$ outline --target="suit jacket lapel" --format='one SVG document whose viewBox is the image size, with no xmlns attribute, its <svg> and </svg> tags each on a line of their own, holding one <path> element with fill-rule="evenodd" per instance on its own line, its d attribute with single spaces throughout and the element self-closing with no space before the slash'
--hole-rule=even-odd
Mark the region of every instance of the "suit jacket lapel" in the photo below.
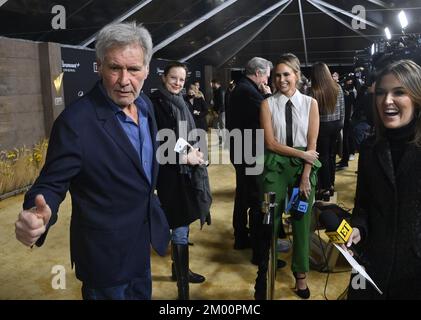
<svg viewBox="0 0 421 320">
<path fill-rule="evenodd" d="M 158 174 L 159 164 L 156 160 L 156 156 L 157 152 L 158 144 L 156 137 L 157 133 L 157 126 L 156 122 L 152 103 L 148 97 L 147 97 L 142 91 L 141 96 L 147 104 L 148 106 L 148 120 L 150 133 L 152 142 L 154 159 L 153 160 L 153 165 L 152 180 L 151 182 L 152 186 L 155 186 L 157 179 Z"/>
<path fill-rule="evenodd" d="M 135 149 L 132 145 L 129 139 L 121 126 L 118 121 L 106 98 L 102 93 L 98 85 L 93 89 L 94 91 L 95 103 L 98 119 L 104 121 L 104 128 L 110 136 L 127 156 L 128 156 L 138 170 L 144 177 L 148 182 L 148 180 L 142 166 L 138 155 Z"/>
</svg>

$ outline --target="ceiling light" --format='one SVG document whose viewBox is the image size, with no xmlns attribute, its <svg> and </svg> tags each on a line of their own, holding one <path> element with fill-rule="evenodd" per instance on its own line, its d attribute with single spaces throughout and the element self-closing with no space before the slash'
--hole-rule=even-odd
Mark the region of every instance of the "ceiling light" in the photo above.
<svg viewBox="0 0 421 320">
<path fill-rule="evenodd" d="M 402 9 L 399 14 L 398 15 L 398 16 L 402 29 L 406 28 L 408 25 L 408 21 L 405 13 Z"/>
<path fill-rule="evenodd" d="M 392 37 L 391 33 L 388 27 L 387 26 L 384 30 L 387 40 L 390 40 Z"/>
</svg>

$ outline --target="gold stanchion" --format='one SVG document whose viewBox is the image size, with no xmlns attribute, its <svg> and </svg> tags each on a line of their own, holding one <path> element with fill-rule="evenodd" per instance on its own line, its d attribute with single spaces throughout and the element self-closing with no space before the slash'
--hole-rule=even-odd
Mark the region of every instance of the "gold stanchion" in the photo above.
<svg viewBox="0 0 421 320">
<path fill-rule="evenodd" d="M 276 205 L 275 200 L 276 192 L 269 192 L 264 194 L 264 201 L 262 205 L 264 214 L 263 225 L 269 225 L 270 235 L 269 259 L 268 263 L 267 282 L 267 300 L 273 300 L 277 266 L 276 243 L 277 237 L 275 233 L 275 209 Z"/>
</svg>

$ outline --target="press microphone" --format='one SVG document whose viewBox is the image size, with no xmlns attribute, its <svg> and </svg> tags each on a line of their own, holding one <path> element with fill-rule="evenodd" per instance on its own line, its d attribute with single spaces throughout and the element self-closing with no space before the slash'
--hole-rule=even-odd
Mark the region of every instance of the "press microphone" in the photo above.
<svg viewBox="0 0 421 320">
<path fill-rule="evenodd" d="M 330 210 L 325 210 L 320 213 L 319 218 L 320 224 L 326 228 L 325 234 L 329 237 L 330 242 L 336 243 L 337 245 L 343 244 L 347 247 L 348 251 L 351 251 L 354 258 L 359 264 L 365 265 L 367 262 L 362 253 L 360 249 L 353 244 L 349 247 L 346 245 L 352 233 L 353 229 L 348 222 L 344 219 L 340 220 L 334 212 Z"/>
<path fill-rule="evenodd" d="M 331 242 L 339 244 L 346 244 L 349 239 L 353 229 L 346 220 L 340 221 L 337 216 L 333 211 L 325 210 L 320 213 L 319 220 L 326 230 L 326 234 Z"/>
</svg>

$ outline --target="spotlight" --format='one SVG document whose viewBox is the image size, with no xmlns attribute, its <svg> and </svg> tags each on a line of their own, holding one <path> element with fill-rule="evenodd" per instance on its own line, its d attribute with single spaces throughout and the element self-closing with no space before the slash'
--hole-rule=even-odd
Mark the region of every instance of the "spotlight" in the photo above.
<svg viewBox="0 0 421 320">
<path fill-rule="evenodd" d="M 374 55 L 375 51 L 375 44 L 373 43 L 371 47 L 371 55 Z"/>
<path fill-rule="evenodd" d="M 392 37 L 391 33 L 388 27 L 387 26 L 384 30 L 386 37 L 387 40 L 390 40 Z"/>
<path fill-rule="evenodd" d="M 398 15 L 398 16 L 402 29 L 405 29 L 408 25 L 408 21 L 405 13 L 402 9 L 399 14 Z"/>
</svg>

